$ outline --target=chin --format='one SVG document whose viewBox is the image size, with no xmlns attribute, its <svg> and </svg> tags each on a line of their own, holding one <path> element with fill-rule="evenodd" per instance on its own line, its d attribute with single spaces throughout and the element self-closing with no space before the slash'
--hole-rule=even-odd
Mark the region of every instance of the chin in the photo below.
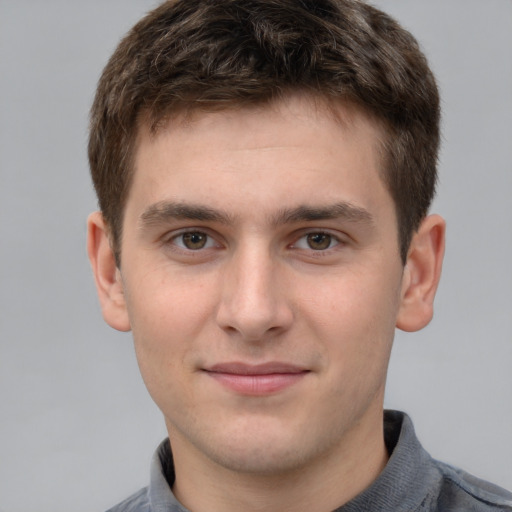
<svg viewBox="0 0 512 512">
<path fill-rule="evenodd" d="M 231 442 L 227 450 L 221 449 L 215 450 L 210 455 L 211 459 L 217 464 L 226 469 L 239 473 L 266 476 L 274 476 L 299 469 L 304 461 L 304 457 L 300 450 L 295 446 L 286 447 L 274 445 L 276 444 L 267 440 L 260 443 L 252 441 L 246 441 L 241 447 Z"/>
<path fill-rule="evenodd" d="M 307 442 L 311 437 L 311 433 L 305 425 L 284 424 L 268 418 L 253 418 L 231 424 L 231 428 L 209 432 L 195 441 L 196 446 L 213 462 L 223 468 L 239 473 L 267 476 L 293 472 L 310 462 L 329 446 L 325 446 L 316 438 L 316 442 L 312 444 Z M 325 445 L 330 444 L 325 438 Z"/>
</svg>

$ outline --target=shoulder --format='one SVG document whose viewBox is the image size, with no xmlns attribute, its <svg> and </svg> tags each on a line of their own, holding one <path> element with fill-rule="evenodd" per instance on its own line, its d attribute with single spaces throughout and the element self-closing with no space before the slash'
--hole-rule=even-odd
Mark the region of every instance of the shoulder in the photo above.
<svg viewBox="0 0 512 512">
<path fill-rule="evenodd" d="M 134 494 L 115 506 L 109 509 L 107 512 L 150 512 L 150 507 L 148 495 L 148 488 L 146 487 Z"/>
<path fill-rule="evenodd" d="M 442 476 L 442 483 L 438 498 L 438 508 L 439 512 L 452 512 L 461 511 L 488 512 L 495 511 L 512 512 L 512 493 L 495 485 L 480 479 L 466 472 L 459 469 L 437 461 L 435 463 Z"/>
</svg>

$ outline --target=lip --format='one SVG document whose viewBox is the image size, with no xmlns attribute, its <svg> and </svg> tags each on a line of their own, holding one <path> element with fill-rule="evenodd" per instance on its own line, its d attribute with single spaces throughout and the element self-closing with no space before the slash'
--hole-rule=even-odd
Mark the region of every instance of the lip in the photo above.
<svg viewBox="0 0 512 512">
<path fill-rule="evenodd" d="M 280 362 L 273 362 L 254 365 L 238 362 L 230 362 L 228 363 L 220 363 L 204 369 L 205 373 L 226 388 L 239 394 L 254 396 L 261 396 L 274 394 L 284 390 L 294 385 L 304 378 L 310 371 L 302 367 L 291 364 Z"/>
</svg>

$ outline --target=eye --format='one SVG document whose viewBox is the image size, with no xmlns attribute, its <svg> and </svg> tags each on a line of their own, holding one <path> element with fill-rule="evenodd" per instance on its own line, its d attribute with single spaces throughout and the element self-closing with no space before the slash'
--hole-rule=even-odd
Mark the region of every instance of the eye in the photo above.
<svg viewBox="0 0 512 512">
<path fill-rule="evenodd" d="M 301 237 L 293 246 L 300 249 L 306 249 L 318 251 L 323 251 L 337 246 L 340 242 L 337 238 L 332 235 L 328 233 L 322 232 L 311 232 Z"/>
<path fill-rule="evenodd" d="M 200 231 L 192 231 L 179 234 L 172 239 L 173 244 L 183 249 L 187 250 L 196 251 L 213 247 L 217 246 L 215 242 L 208 234 Z"/>
</svg>

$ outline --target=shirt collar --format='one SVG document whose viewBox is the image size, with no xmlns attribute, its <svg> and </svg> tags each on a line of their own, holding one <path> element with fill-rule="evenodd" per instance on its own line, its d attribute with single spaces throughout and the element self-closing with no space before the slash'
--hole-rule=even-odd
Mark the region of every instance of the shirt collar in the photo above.
<svg viewBox="0 0 512 512">
<path fill-rule="evenodd" d="M 384 420 L 384 435 L 390 458 L 385 468 L 375 481 L 364 491 L 334 512 L 366 512 L 370 510 L 378 510 L 382 512 L 408 512 L 419 509 L 436 495 L 432 491 L 438 476 L 436 468 L 427 452 L 423 449 L 416 436 L 411 420 L 406 414 L 396 411 L 385 411 Z M 169 440 L 167 439 L 161 443 L 153 457 L 150 476 L 149 497 L 152 512 L 189 512 L 177 500 L 172 492 L 171 487 L 174 481 L 174 473 L 173 460 Z"/>
<path fill-rule="evenodd" d="M 360 512 L 372 510 L 378 510 L 382 512 L 409 512 L 413 510 L 423 510 L 429 501 L 434 498 L 436 494 L 435 489 L 439 480 L 439 474 L 429 454 L 423 449 L 416 436 L 411 419 L 404 413 L 396 411 L 385 411 L 384 422 L 384 430 L 386 445 L 390 454 L 390 459 L 382 472 L 368 488 L 334 512 Z"/>
</svg>

